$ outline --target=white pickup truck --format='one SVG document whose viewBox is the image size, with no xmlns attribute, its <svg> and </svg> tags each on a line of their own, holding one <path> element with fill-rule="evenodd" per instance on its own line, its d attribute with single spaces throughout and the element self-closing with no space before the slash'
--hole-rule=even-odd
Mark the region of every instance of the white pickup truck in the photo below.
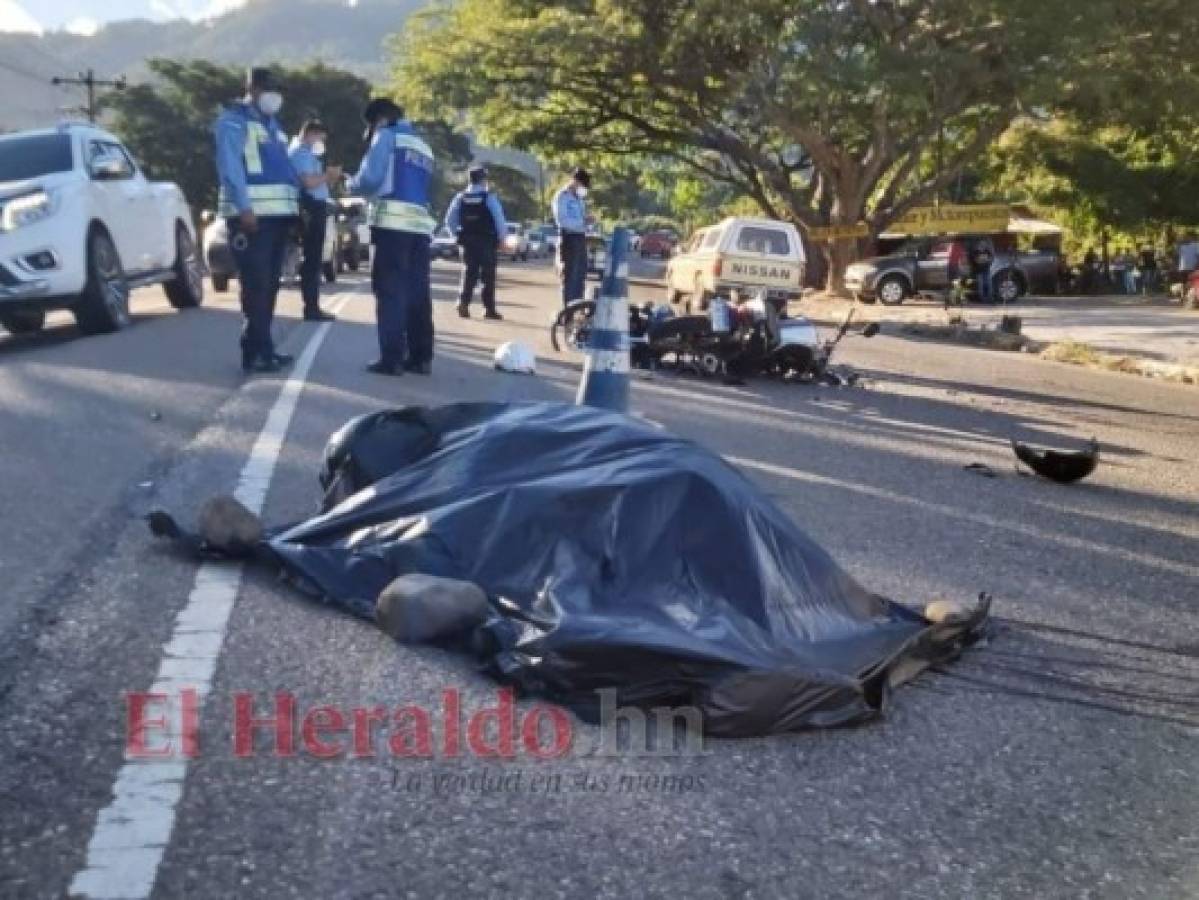
<svg viewBox="0 0 1199 900">
<path fill-rule="evenodd" d="M 84 333 L 115 332 L 129 323 L 130 289 L 152 283 L 163 283 L 169 302 L 178 309 L 198 306 L 203 300 L 203 271 L 190 212 L 180 189 L 174 184 L 149 182 L 121 142 L 110 133 L 90 125 L 71 123 L 52 129 L 0 136 L 0 325 L 15 333 L 36 332 L 43 327 L 47 309 L 70 309 Z"/>
<path fill-rule="evenodd" d="M 806 257 L 797 229 L 793 224 L 762 218 L 732 217 L 696 232 L 683 250 L 671 258 L 665 276 L 669 301 L 676 304 L 685 296 L 692 305 L 704 310 L 714 295 L 726 295 L 733 290 L 752 291 L 765 290 L 769 296 L 784 300 L 799 299 L 802 295 Z"/>
</svg>

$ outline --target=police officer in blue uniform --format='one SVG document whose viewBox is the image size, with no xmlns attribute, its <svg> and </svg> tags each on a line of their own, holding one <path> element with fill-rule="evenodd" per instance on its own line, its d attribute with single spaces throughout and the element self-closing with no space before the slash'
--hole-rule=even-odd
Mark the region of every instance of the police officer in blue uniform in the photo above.
<svg viewBox="0 0 1199 900">
<path fill-rule="evenodd" d="M 469 318 L 469 307 L 477 282 L 482 281 L 482 299 L 486 319 L 502 320 L 501 314 L 497 311 L 495 298 L 499 240 L 508 232 L 503 209 L 498 197 L 489 190 L 487 169 L 478 165 L 469 171 L 469 187 L 455 196 L 448 209 L 445 222 L 448 229 L 456 236 L 463 251 L 464 264 L 457 311 L 462 318 Z"/>
<path fill-rule="evenodd" d="M 588 258 L 586 238 L 587 224 L 587 210 L 585 201 L 591 182 L 590 173 L 579 167 L 574 172 L 570 181 L 557 192 L 553 200 L 553 215 L 560 232 L 558 251 L 559 272 L 562 285 L 562 298 L 564 306 L 583 298 L 585 292 Z"/>
<path fill-rule="evenodd" d="M 216 158 L 220 186 L 219 213 L 227 219 L 229 240 L 238 269 L 241 306 L 244 318 L 241 340 L 243 370 L 249 373 L 275 372 L 292 362 L 292 357 L 275 352 L 271 329 L 286 248 L 299 213 L 299 184 L 288 154 L 287 140 L 276 118 L 283 101 L 279 83 L 268 68 L 253 68 L 248 72 L 245 98 L 224 107 L 215 124 Z"/>
<path fill-rule="evenodd" d="M 319 303 L 324 249 L 328 225 L 329 184 L 339 180 L 341 169 L 334 167 L 327 171 L 322 159 L 328 132 L 326 127 L 319 119 L 310 119 L 302 125 L 299 135 L 290 144 L 289 155 L 301 187 L 302 263 L 300 270 L 300 285 L 305 321 L 330 321 L 336 317 L 321 310 Z"/>
<path fill-rule="evenodd" d="M 403 110 L 389 99 L 373 99 L 364 110 L 369 148 L 357 174 L 349 180 L 349 192 L 373 199 L 370 222 L 374 253 L 372 281 L 376 301 L 380 358 L 366 367 L 376 374 L 397 376 L 407 372 L 430 375 L 433 352 L 433 327 L 430 278 L 430 242 L 435 223 L 429 212 L 429 187 L 434 165 L 434 153 L 404 118 Z"/>
</svg>

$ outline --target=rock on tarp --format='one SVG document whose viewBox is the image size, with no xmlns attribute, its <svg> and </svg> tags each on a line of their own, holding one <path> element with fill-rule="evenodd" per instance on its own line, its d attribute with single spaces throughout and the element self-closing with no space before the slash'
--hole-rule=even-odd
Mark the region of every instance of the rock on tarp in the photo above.
<svg viewBox="0 0 1199 900">
<path fill-rule="evenodd" d="M 882 712 L 892 687 L 934 662 L 951 657 L 976 633 L 988 611 L 984 600 L 966 621 L 933 624 L 918 613 L 863 589 L 756 486 L 713 452 L 630 417 L 586 407 L 540 404 L 462 404 L 381 412 L 353 420 L 331 439 L 321 479 L 326 495 L 322 514 L 269 537 L 273 555 L 311 591 L 369 618 L 379 595 L 397 576 L 416 572 L 474 582 L 489 595 L 491 614 L 470 642 L 498 679 L 592 713 L 597 689 L 616 688 L 620 704 L 698 706 L 709 734 L 745 736 L 861 722 Z"/>
</svg>

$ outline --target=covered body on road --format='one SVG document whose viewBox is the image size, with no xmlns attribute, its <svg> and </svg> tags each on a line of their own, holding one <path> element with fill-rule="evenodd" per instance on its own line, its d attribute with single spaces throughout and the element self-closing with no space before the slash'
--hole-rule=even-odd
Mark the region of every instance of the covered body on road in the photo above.
<svg viewBox="0 0 1199 900">
<path fill-rule="evenodd" d="M 585 407 L 543 404 L 463 404 L 382 412 L 352 420 L 330 442 L 321 481 L 327 492 L 322 514 L 274 534 L 268 541 L 269 553 L 314 593 L 365 618 L 374 618 L 377 598 L 398 577 L 416 572 L 480 585 L 490 599 L 490 615 L 469 640 L 496 677 L 586 712 L 593 711 L 599 689 L 617 689 L 620 704 L 697 706 L 710 733 L 741 736 L 861 722 L 882 712 L 891 688 L 934 660 L 953 655 L 986 616 L 986 602 L 969 617 L 939 624 L 863 588 L 759 489 L 717 454 L 633 418 Z"/>
</svg>

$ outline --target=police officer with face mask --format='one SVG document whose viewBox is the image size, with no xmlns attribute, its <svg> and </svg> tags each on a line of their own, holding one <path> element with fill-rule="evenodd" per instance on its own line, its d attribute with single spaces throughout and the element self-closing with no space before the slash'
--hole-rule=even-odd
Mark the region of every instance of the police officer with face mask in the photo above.
<svg viewBox="0 0 1199 900">
<path fill-rule="evenodd" d="M 302 263 L 300 271 L 300 283 L 305 321 L 331 321 L 334 316 L 321 310 L 319 303 L 324 248 L 328 224 L 329 185 L 339 181 L 342 173 L 339 167 L 326 168 L 323 162 L 328 131 L 325 125 L 317 119 L 310 119 L 303 124 L 299 134 L 292 142 L 289 155 L 302 188 L 300 204 L 302 215 Z"/>
<path fill-rule="evenodd" d="M 495 296 L 499 239 L 508 232 L 504 214 L 499 198 L 489 190 L 487 169 L 477 165 L 469 171 L 469 187 L 455 196 L 447 212 L 445 223 L 447 228 L 456 236 L 463 251 L 464 265 L 457 309 L 461 318 L 469 318 L 469 307 L 476 284 L 482 282 L 482 301 L 487 319 L 501 320 L 503 316 L 497 311 Z"/>
<path fill-rule="evenodd" d="M 589 191 L 591 182 L 590 173 L 579 167 L 574 172 L 570 181 L 558 191 L 553 200 L 553 215 L 560 232 L 558 252 L 563 304 L 567 305 L 584 297 L 588 260 L 586 239 L 587 215 L 585 199 Z"/>
<path fill-rule="evenodd" d="M 430 184 L 435 158 L 428 144 L 418 136 L 398 105 L 384 97 L 370 101 L 364 112 L 369 148 L 357 174 L 349 180 L 349 192 L 372 198 L 371 233 L 375 248 L 371 279 L 375 294 L 380 357 L 366 368 L 376 374 L 398 376 L 408 372 L 429 376 L 433 354 L 433 328 L 430 276 L 430 242 L 435 223 L 428 210 Z"/>
<path fill-rule="evenodd" d="M 241 337 L 242 367 L 246 373 L 273 373 L 292 362 L 292 357 L 275 352 L 271 329 L 285 253 L 299 210 L 299 183 L 288 154 L 288 144 L 276 118 L 284 102 L 279 83 L 268 68 L 252 68 L 247 75 L 246 96 L 224 108 L 215 123 L 216 159 L 220 186 L 219 213 L 228 220 L 229 241 L 237 266 L 244 323 Z"/>
</svg>

